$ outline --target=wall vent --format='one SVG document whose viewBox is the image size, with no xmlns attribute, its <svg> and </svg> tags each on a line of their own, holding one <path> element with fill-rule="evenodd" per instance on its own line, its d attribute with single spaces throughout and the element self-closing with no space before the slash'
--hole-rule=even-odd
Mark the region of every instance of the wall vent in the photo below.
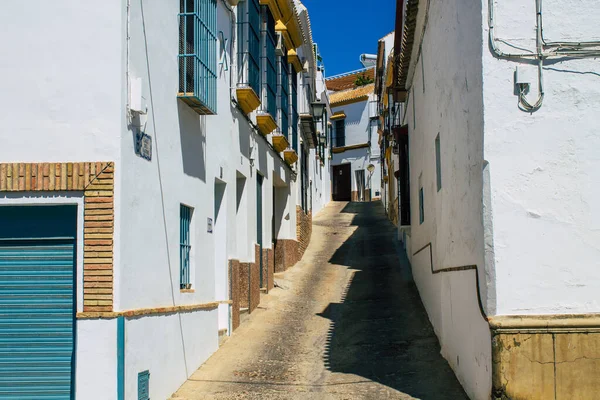
<svg viewBox="0 0 600 400">
<path fill-rule="evenodd" d="M 138 373 L 138 400 L 149 400 L 149 380 L 150 374 L 148 370 Z"/>
</svg>

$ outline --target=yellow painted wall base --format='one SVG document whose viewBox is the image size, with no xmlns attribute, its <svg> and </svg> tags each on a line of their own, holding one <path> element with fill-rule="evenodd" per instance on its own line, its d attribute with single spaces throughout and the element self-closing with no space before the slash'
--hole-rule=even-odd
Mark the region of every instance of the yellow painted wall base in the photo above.
<svg viewBox="0 0 600 400">
<path fill-rule="evenodd" d="M 493 358 L 492 391 L 492 400 L 509 400 L 523 399 L 532 400 L 571 399 L 597 399 L 600 392 L 600 325 L 592 326 L 588 317 L 566 319 L 562 316 L 556 317 L 553 323 L 553 316 L 543 317 L 548 323 L 540 324 L 540 317 L 520 317 L 516 325 L 507 320 L 499 324 L 492 318 L 490 325 L 492 332 L 492 354 Z"/>
</svg>

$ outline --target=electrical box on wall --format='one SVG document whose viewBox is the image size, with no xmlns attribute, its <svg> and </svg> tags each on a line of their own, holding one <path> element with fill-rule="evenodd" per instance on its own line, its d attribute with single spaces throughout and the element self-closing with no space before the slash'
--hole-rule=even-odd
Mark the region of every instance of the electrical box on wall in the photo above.
<svg viewBox="0 0 600 400">
<path fill-rule="evenodd" d="M 524 85 L 522 86 L 531 85 L 535 80 L 535 69 L 529 66 L 520 65 L 516 67 L 515 76 L 515 83 L 518 85 Z"/>
<path fill-rule="evenodd" d="M 129 106 L 131 111 L 142 114 L 146 112 L 146 108 L 143 104 L 142 87 L 142 78 L 131 78 L 130 83 L 130 97 L 129 101 L 130 105 Z"/>
</svg>

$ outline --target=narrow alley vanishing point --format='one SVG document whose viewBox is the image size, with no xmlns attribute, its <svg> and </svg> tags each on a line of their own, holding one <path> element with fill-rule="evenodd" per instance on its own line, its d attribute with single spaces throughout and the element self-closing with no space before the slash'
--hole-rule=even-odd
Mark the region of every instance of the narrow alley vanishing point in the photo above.
<svg viewBox="0 0 600 400">
<path fill-rule="evenodd" d="M 313 238 L 304 258 L 293 268 L 276 276 L 277 288 L 264 296 L 258 309 L 233 335 L 181 388 L 172 398 L 179 400 L 256 398 L 261 399 L 447 399 L 458 400 L 467 398 L 449 366 L 439 353 L 439 345 L 413 283 L 407 259 L 394 240 L 394 226 L 386 219 L 381 203 L 352 203 L 339 202 L 328 205 L 314 220 Z"/>
</svg>

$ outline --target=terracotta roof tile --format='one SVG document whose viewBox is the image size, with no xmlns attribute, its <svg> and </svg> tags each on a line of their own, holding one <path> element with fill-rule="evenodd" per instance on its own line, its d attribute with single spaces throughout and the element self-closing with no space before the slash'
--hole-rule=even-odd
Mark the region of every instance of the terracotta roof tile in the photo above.
<svg viewBox="0 0 600 400">
<path fill-rule="evenodd" d="M 374 84 L 369 84 L 357 88 L 334 92 L 330 94 L 330 106 L 334 107 L 359 101 L 363 101 L 367 99 L 369 95 L 374 92 Z"/>
<path fill-rule="evenodd" d="M 352 73 L 348 74 L 344 74 L 340 76 L 326 79 L 326 85 L 328 90 L 335 91 L 350 89 L 355 87 L 355 82 L 358 77 L 363 75 L 363 73 L 366 77 L 374 80 L 375 76 L 375 67 L 366 70 L 362 70 Z"/>
</svg>

